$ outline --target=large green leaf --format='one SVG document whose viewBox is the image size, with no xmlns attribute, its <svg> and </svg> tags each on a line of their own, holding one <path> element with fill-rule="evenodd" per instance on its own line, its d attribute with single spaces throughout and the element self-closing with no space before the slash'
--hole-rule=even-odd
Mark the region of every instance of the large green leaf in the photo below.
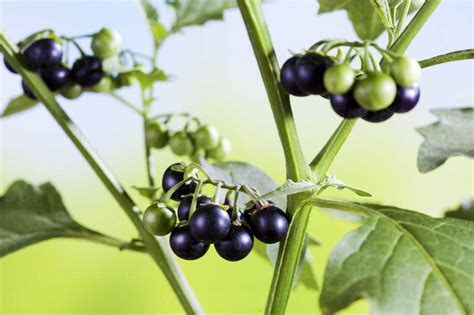
<svg viewBox="0 0 474 315">
<path fill-rule="evenodd" d="M 22 95 L 17 97 L 10 100 L 6 107 L 3 111 L 0 117 L 4 117 L 8 116 L 24 111 L 33 107 L 38 104 L 38 101 L 30 98 L 24 95 Z"/>
<path fill-rule="evenodd" d="M 168 36 L 168 32 L 164 26 L 159 20 L 159 14 L 155 7 L 151 3 L 149 0 L 139 0 L 138 3 L 141 7 L 148 23 L 151 33 L 152 33 L 154 42 L 156 47 Z"/>
<path fill-rule="evenodd" d="M 374 40 L 384 31 L 384 27 L 374 7 L 371 3 L 371 0 L 319 0 L 319 10 L 318 14 L 326 13 L 338 10 L 343 10 L 347 11 L 348 16 L 353 25 L 355 31 L 359 38 L 364 39 Z M 385 2 L 382 0 L 374 0 L 379 2 L 380 6 L 387 10 L 393 10 L 394 6 L 400 1 L 394 0 L 389 0 Z M 410 7 L 410 12 L 418 9 L 424 1 L 422 0 L 413 0 Z M 401 8 L 397 10 L 401 13 Z"/>
<path fill-rule="evenodd" d="M 105 241 L 107 239 L 114 240 L 106 236 L 91 230 L 79 224 L 73 220 L 66 210 L 63 204 L 60 196 L 52 184 L 48 183 L 35 187 L 23 181 L 16 181 L 9 187 L 4 195 L 0 197 L 0 257 L 4 256 L 15 251 L 30 245 L 46 240 L 57 237 L 70 237 L 96 240 L 101 239 Z"/>
<path fill-rule="evenodd" d="M 335 247 L 330 255 L 320 300 L 321 310 L 326 314 L 332 314 L 348 306 L 357 299 L 368 298 L 371 302 L 372 314 L 473 314 L 474 310 L 474 222 L 446 218 L 437 219 L 415 212 L 392 207 L 331 201 L 333 209 L 350 209 L 368 215 L 365 223 L 357 229 L 347 234 L 339 244 Z"/>
<path fill-rule="evenodd" d="M 474 123 L 474 108 L 470 107 L 468 108 L 437 110 L 431 112 L 439 118 L 437 122 L 416 130 L 425 138 L 419 149 L 417 167 L 422 174 L 433 170 L 445 163 L 448 158 L 458 155 L 462 155 L 474 157 L 474 141 L 473 137 Z"/>
<path fill-rule="evenodd" d="M 222 20 L 224 10 L 237 6 L 235 0 L 167 0 L 166 2 L 175 9 L 176 16 L 174 24 L 172 28 L 175 31 L 187 26 L 198 25 L 202 25 L 208 21 L 213 20 Z"/>
</svg>

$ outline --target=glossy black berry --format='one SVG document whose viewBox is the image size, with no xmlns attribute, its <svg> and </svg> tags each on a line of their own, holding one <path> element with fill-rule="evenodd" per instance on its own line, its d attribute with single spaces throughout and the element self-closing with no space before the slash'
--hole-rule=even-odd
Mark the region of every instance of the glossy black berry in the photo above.
<svg viewBox="0 0 474 315">
<path fill-rule="evenodd" d="M 183 198 L 180 203 L 177 209 L 178 217 L 180 221 L 184 221 L 189 219 L 189 214 L 193 198 L 194 197 L 190 196 L 189 197 Z M 197 200 L 196 207 L 197 208 L 198 208 L 205 204 L 209 204 L 211 203 L 211 199 L 206 196 L 199 196 Z"/>
<path fill-rule="evenodd" d="M 190 260 L 194 260 L 199 258 L 203 256 L 209 249 L 209 245 L 205 244 L 202 242 L 196 240 L 191 234 L 189 224 L 188 226 L 176 227 L 171 233 L 169 241 L 172 251 L 179 257 L 183 259 Z"/>
<path fill-rule="evenodd" d="M 246 257 L 251 251 L 253 246 L 254 240 L 253 236 L 248 228 L 244 226 L 235 226 L 233 225 L 229 234 L 222 240 L 216 243 L 215 244 L 215 248 L 218 254 L 223 258 L 230 261 L 237 261 L 242 259 Z"/>
<path fill-rule="evenodd" d="M 397 86 L 397 93 L 395 99 L 392 103 L 388 109 L 393 112 L 398 113 L 405 113 L 411 111 L 417 104 L 419 100 L 420 96 L 420 90 L 417 84 L 411 85 L 413 86 L 405 87 Z"/>
<path fill-rule="evenodd" d="M 331 105 L 333 109 L 337 114 L 343 118 L 347 119 L 351 119 L 363 116 L 367 111 L 358 105 L 351 91 L 350 92 L 342 95 L 331 95 L 330 100 Z"/>
<path fill-rule="evenodd" d="M 309 94 L 313 94 L 317 95 L 322 94 L 327 91 L 326 90 L 323 83 L 323 79 L 324 73 L 333 63 L 331 59 L 327 57 L 312 53 L 308 53 L 297 60 L 295 64 L 295 73 L 296 81 L 300 89 L 305 92 Z"/>
<path fill-rule="evenodd" d="M 229 232 L 231 227 L 231 220 L 228 214 L 222 208 L 215 204 L 208 204 L 197 209 L 192 215 L 190 219 L 190 227 L 191 233 L 196 239 L 208 244 L 217 242 L 225 238 Z"/>
<path fill-rule="evenodd" d="M 63 53 L 62 48 L 60 43 L 52 39 L 44 38 L 45 39 L 40 39 L 33 42 L 26 47 L 23 52 L 24 61 L 29 68 L 36 71 L 60 64 L 62 57 Z"/>
<path fill-rule="evenodd" d="M 17 71 L 9 64 L 5 58 L 4 59 L 4 63 L 6 68 L 11 72 L 15 74 L 17 74 Z"/>
<path fill-rule="evenodd" d="M 302 90 L 296 83 L 295 70 L 295 64 L 301 56 L 295 56 L 288 59 L 283 65 L 281 69 L 280 76 L 280 81 L 284 89 L 290 94 L 296 96 L 306 96 L 309 94 Z"/>
<path fill-rule="evenodd" d="M 382 122 L 387 120 L 393 116 L 393 112 L 388 109 L 383 109 L 385 110 L 375 111 L 367 111 L 367 112 L 362 118 L 367 121 L 374 123 Z"/>
<path fill-rule="evenodd" d="M 22 82 L 21 83 L 24 94 L 31 99 L 36 99 L 36 97 L 29 87 L 26 84 L 22 79 Z"/>
<path fill-rule="evenodd" d="M 184 179 L 184 172 L 177 171 L 172 169 L 173 165 L 174 166 L 180 165 L 177 163 L 172 165 L 166 169 L 163 175 L 162 182 L 162 187 L 165 193 L 171 189 L 174 186 L 180 182 Z M 190 183 L 182 185 L 172 194 L 171 199 L 176 201 L 180 201 L 182 195 L 186 195 L 190 194 L 194 192 L 196 188 L 196 183 L 190 181 Z"/>
<path fill-rule="evenodd" d="M 256 238 L 265 243 L 270 244 L 278 242 L 282 240 L 285 236 L 289 226 L 288 216 L 279 208 L 275 206 L 270 206 L 259 210 L 255 211 L 251 214 L 249 222 L 250 227 Z"/>
<path fill-rule="evenodd" d="M 42 79 L 51 91 L 56 91 L 64 87 L 68 83 L 69 73 L 68 69 L 61 65 L 56 65 L 45 69 L 41 70 L 40 74 Z"/>
<path fill-rule="evenodd" d="M 77 83 L 83 87 L 91 87 L 95 85 L 100 82 L 104 75 L 102 68 L 101 60 L 99 58 L 91 56 L 84 56 L 74 62 L 71 72 L 73 78 Z"/>
</svg>

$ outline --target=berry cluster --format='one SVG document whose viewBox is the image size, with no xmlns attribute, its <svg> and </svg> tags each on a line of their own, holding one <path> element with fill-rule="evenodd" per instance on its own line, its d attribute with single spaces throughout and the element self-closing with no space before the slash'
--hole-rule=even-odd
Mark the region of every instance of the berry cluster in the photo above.
<svg viewBox="0 0 474 315">
<path fill-rule="evenodd" d="M 69 99 L 74 99 L 80 96 L 83 91 L 100 92 L 106 92 L 131 84 L 128 71 L 114 76 L 112 73 L 106 73 L 103 69 L 103 61 L 119 54 L 121 46 L 121 38 L 119 33 L 111 29 L 105 28 L 92 35 L 91 48 L 93 55 L 86 55 L 74 39 L 63 37 L 59 38 L 53 32 L 48 32 L 46 38 L 43 33 L 34 34 L 24 41 L 19 43 L 21 56 L 25 65 L 29 69 L 38 73 L 51 91 L 56 92 Z M 81 56 L 69 67 L 66 61 L 68 56 L 63 53 L 63 47 L 65 43 L 71 43 L 78 48 Z M 24 94 L 30 98 L 37 99 L 34 94 L 23 80 L 22 85 Z M 5 66 L 13 73 L 18 72 L 4 59 Z"/>
<path fill-rule="evenodd" d="M 319 95 L 330 99 L 331 106 L 337 114 L 346 119 L 361 118 L 370 122 L 382 122 L 392 117 L 394 113 L 405 113 L 413 109 L 418 102 L 420 95 L 420 90 L 417 83 L 421 72 L 419 64 L 414 60 L 408 57 L 399 57 L 391 62 L 389 74 L 377 70 L 356 72 L 348 62 L 337 62 L 336 58 L 313 52 L 301 56 L 297 55 L 289 58 L 282 67 L 280 75 L 281 84 L 288 93 L 295 96 Z"/>
<path fill-rule="evenodd" d="M 209 159 L 221 160 L 226 158 L 231 152 L 231 142 L 226 138 L 221 136 L 218 130 L 214 127 L 207 124 L 201 124 L 200 120 L 185 113 L 181 114 L 173 114 L 161 115 L 152 120 L 148 120 L 146 131 L 146 139 L 149 146 L 158 149 L 162 149 L 168 145 L 174 154 L 181 156 L 188 156 L 194 161 L 199 162 L 199 158 L 202 157 Z M 172 117 L 184 116 L 186 120 L 184 127 L 176 131 L 171 131 L 169 127 Z"/>
<path fill-rule="evenodd" d="M 222 204 L 217 201 L 217 192 L 213 200 L 199 192 L 201 185 L 196 184 L 195 177 L 185 182 L 183 166 L 178 163 L 170 166 L 164 173 L 162 181 L 163 191 L 173 200 L 179 203 L 176 211 L 164 200 L 154 203 L 147 208 L 143 217 L 144 226 L 152 235 L 162 236 L 171 233 L 169 240 L 171 249 L 178 257 L 188 260 L 193 260 L 202 257 L 213 243 L 217 253 L 223 258 L 229 261 L 237 261 L 246 257 L 253 248 L 254 236 L 260 241 L 270 244 L 281 241 L 285 237 L 289 224 L 289 220 L 285 212 L 279 208 L 271 201 L 260 201 L 256 198 L 248 208 L 241 212 L 237 208 L 237 202 L 231 203 L 228 199 Z M 224 186 L 231 190 L 232 186 Z"/>
</svg>

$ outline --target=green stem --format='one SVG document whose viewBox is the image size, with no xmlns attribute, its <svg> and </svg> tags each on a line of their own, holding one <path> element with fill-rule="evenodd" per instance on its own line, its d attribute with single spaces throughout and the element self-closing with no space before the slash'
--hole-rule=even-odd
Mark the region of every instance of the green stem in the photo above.
<svg viewBox="0 0 474 315">
<path fill-rule="evenodd" d="M 343 120 L 322 149 L 315 157 L 310 164 L 310 168 L 311 168 L 314 174 L 313 180 L 317 183 L 325 176 L 329 168 L 343 145 L 351 132 L 354 126 L 358 119 L 352 119 L 348 120 Z"/>
<path fill-rule="evenodd" d="M 109 92 L 108 94 L 115 99 L 133 111 L 142 116 L 144 115 L 144 112 L 143 112 L 130 102 L 121 96 L 113 92 Z"/>
<path fill-rule="evenodd" d="M 58 103 L 53 95 L 38 75 L 26 69 L 22 64 L 16 53 L 17 47 L 8 40 L 4 34 L 0 31 L 0 51 L 11 65 L 17 70 L 37 97 L 45 106 L 92 168 L 135 226 L 148 252 L 163 272 L 187 313 L 202 313 L 202 310 L 189 285 L 167 246 L 165 239 L 160 238 L 156 239 L 146 231 L 139 216 L 140 210 L 138 206 L 134 203 L 125 190 L 109 169 L 94 151 L 82 134 Z"/>
<path fill-rule="evenodd" d="M 445 63 L 463 60 L 470 59 L 474 59 L 474 49 L 468 49 L 464 50 L 461 50 L 448 53 L 440 55 L 427 59 L 419 61 L 420 67 L 424 68 L 440 64 Z"/>
<path fill-rule="evenodd" d="M 100 244 L 110 246 L 117 248 L 121 250 L 124 249 L 139 252 L 146 253 L 147 251 L 145 247 L 131 243 L 129 243 L 127 247 L 123 245 L 128 243 L 109 236 L 98 234 L 85 235 L 83 234 L 71 234 L 69 235 L 65 235 L 65 237 L 86 240 Z"/>
</svg>

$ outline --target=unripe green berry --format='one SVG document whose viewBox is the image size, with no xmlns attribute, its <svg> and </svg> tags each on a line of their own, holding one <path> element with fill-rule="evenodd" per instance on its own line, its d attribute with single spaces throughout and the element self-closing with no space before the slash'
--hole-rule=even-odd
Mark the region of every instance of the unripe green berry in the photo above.
<svg viewBox="0 0 474 315">
<path fill-rule="evenodd" d="M 230 154 L 231 150 L 231 142 L 226 138 L 221 138 L 217 146 L 207 152 L 207 156 L 213 159 L 219 160 L 223 160 L 224 159 Z"/>
<path fill-rule="evenodd" d="M 60 90 L 60 94 L 64 97 L 68 99 L 74 99 L 79 97 L 82 93 L 82 87 L 79 85 L 71 81 L 67 83 L 67 85 Z"/>
<path fill-rule="evenodd" d="M 160 149 L 166 146 L 168 143 L 169 136 L 165 126 L 160 123 L 161 122 L 155 121 L 149 121 L 147 122 L 146 131 L 146 140 L 149 147 Z"/>
<path fill-rule="evenodd" d="M 354 89 L 354 96 L 358 104 L 365 109 L 371 111 L 376 111 L 384 109 L 391 105 L 395 98 L 397 89 L 394 80 L 388 75 L 382 72 L 372 72 L 367 74 L 367 76 L 356 83 Z"/>
<path fill-rule="evenodd" d="M 202 148 L 206 150 L 209 150 L 215 147 L 216 147 L 219 142 L 220 136 L 218 130 L 214 127 L 207 125 L 203 125 L 205 126 L 202 126 L 195 132 L 194 137 L 197 147 Z"/>
<path fill-rule="evenodd" d="M 99 93 L 104 93 L 109 92 L 112 90 L 113 84 L 112 78 L 108 76 L 104 76 L 98 83 L 89 89 L 91 91 Z"/>
<path fill-rule="evenodd" d="M 331 66 L 330 68 L 325 71 L 323 78 L 324 85 L 327 91 L 332 94 L 342 95 L 350 91 L 354 83 L 355 79 L 355 73 L 351 66 L 346 63 Z"/>
<path fill-rule="evenodd" d="M 398 85 L 405 87 L 409 87 L 418 82 L 421 74 L 421 68 L 418 62 L 412 58 L 404 56 L 394 60 L 390 66 L 390 73 L 393 78 Z"/>
<path fill-rule="evenodd" d="M 175 228 L 177 221 L 175 211 L 171 208 L 163 204 L 155 203 L 147 208 L 143 216 L 143 223 L 146 230 L 150 233 L 157 236 L 163 236 L 168 234 Z"/>
<path fill-rule="evenodd" d="M 105 59 L 114 56 L 118 54 L 121 48 L 122 43 L 122 39 L 119 33 L 113 29 L 107 28 L 102 28 L 98 33 L 94 34 L 92 39 L 91 48 L 94 53 L 94 55 L 100 58 Z"/>
<path fill-rule="evenodd" d="M 187 155 L 191 155 L 194 151 L 194 147 L 193 143 L 191 139 L 187 133 L 183 131 L 179 131 L 171 136 L 169 140 L 169 145 L 173 153 L 174 153 L 179 156 Z"/>
</svg>

